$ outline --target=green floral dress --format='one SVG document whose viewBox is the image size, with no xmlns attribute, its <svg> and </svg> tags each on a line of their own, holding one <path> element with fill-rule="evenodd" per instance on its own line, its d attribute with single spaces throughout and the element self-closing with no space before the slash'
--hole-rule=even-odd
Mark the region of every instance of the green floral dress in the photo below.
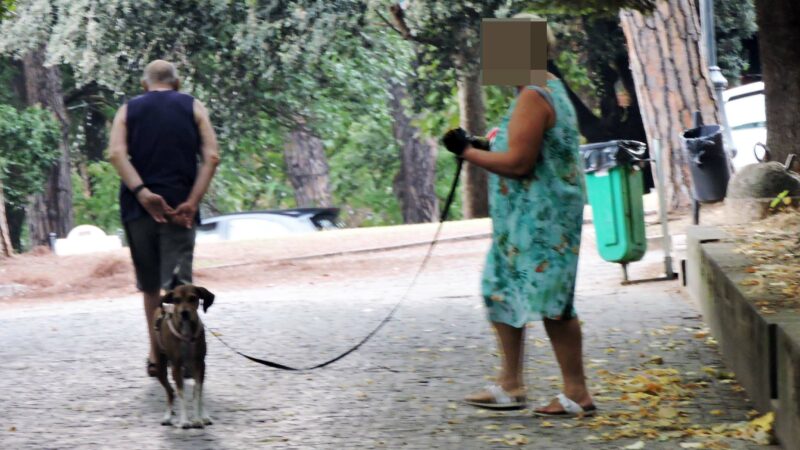
<svg viewBox="0 0 800 450">
<path fill-rule="evenodd" d="M 579 141 L 575 113 L 562 83 L 558 79 L 547 82 L 556 116 L 556 124 L 545 132 L 539 159 L 532 174 L 526 179 L 516 180 L 491 174 L 489 184 L 490 208 L 493 225 L 493 242 L 487 258 L 482 280 L 482 290 L 490 321 L 521 327 L 528 322 L 543 318 L 568 319 L 577 316 L 573 305 L 585 196 L 583 173 L 580 166 Z M 492 152 L 508 152 L 508 124 L 516 103 L 515 98 L 503 119 L 492 145 Z"/>
</svg>

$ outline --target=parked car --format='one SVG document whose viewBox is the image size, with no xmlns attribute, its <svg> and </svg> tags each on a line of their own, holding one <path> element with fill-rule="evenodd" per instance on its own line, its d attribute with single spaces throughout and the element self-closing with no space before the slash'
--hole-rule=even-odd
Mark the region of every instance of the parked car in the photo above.
<svg viewBox="0 0 800 450">
<path fill-rule="evenodd" d="M 342 226 L 338 219 L 339 208 L 298 208 L 296 209 L 244 212 L 226 214 L 202 219 L 201 224 L 197 230 L 197 242 L 232 241 L 262 239 L 291 234 L 308 233 L 326 230 L 341 228 Z"/>
<path fill-rule="evenodd" d="M 732 161 L 734 166 L 737 170 L 746 165 L 758 162 L 756 151 L 759 157 L 763 157 L 763 149 L 755 149 L 757 143 L 766 144 L 767 137 L 764 86 L 764 82 L 755 82 L 729 89 L 723 92 L 723 98 L 727 119 L 734 145 L 737 151 Z"/>
</svg>

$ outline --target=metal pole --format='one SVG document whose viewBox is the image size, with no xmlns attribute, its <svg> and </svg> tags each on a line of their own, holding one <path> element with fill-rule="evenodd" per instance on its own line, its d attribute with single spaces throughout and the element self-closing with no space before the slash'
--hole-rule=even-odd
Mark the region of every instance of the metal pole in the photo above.
<svg viewBox="0 0 800 450">
<path fill-rule="evenodd" d="M 667 204 L 664 187 L 665 183 L 660 144 L 659 140 L 655 139 L 652 142 L 652 149 L 655 160 L 657 183 L 657 191 L 659 203 L 659 214 L 662 232 L 665 270 L 665 274 L 668 279 L 674 279 L 675 275 L 673 270 L 671 252 L 671 238 L 668 227 Z"/>
<path fill-rule="evenodd" d="M 711 81 L 714 87 L 716 100 L 720 116 L 722 129 L 723 145 L 730 159 L 736 156 L 737 150 L 734 146 L 728 123 L 723 100 L 723 91 L 727 88 L 728 83 L 717 64 L 717 58 L 715 38 L 714 19 L 714 9 L 713 0 L 700 0 L 700 9 L 702 33 L 705 43 L 709 73 Z"/>
</svg>

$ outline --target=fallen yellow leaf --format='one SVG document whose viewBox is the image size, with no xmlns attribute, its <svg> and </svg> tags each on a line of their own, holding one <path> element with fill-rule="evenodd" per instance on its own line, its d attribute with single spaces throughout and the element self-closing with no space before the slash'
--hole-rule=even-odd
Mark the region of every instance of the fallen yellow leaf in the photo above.
<svg viewBox="0 0 800 450">
<path fill-rule="evenodd" d="M 667 407 L 663 407 L 658 409 L 658 416 L 665 419 L 671 419 L 677 417 L 679 412 L 675 408 Z"/>
<path fill-rule="evenodd" d="M 752 426 L 766 430 L 772 430 L 772 425 L 774 421 L 774 412 L 770 412 L 762 416 L 752 420 L 749 422 Z"/>
<path fill-rule="evenodd" d="M 505 436 L 503 441 L 505 444 L 514 446 L 527 445 L 529 441 L 528 437 L 520 434 L 514 434 Z"/>
</svg>

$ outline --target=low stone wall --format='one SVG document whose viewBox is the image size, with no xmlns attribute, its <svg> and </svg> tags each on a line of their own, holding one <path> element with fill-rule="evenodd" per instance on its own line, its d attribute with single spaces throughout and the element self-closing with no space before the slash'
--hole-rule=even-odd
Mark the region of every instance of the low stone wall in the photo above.
<svg viewBox="0 0 800 450">
<path fill-rule="evenodd" d="M 800 314 L 792 310 L 778 308 L 773 314 L 762 314 L 756 301 L 770 301 L 762 295 L 755 297 L 740 283 L 751 275 L 745 270 L 753 264 L 747 257 L 736 252 L 733 244 L 725 242 L 726 235 L 723 231 L 709 227 L 692 227 L 687 234 L 686 282 L 690 293 L 699 303 L 705 320 L 719 344 L 722 355 L 760 412 L 776 411 L 775 431 L 785 449 L 800 449 Z"/>
</svg>

